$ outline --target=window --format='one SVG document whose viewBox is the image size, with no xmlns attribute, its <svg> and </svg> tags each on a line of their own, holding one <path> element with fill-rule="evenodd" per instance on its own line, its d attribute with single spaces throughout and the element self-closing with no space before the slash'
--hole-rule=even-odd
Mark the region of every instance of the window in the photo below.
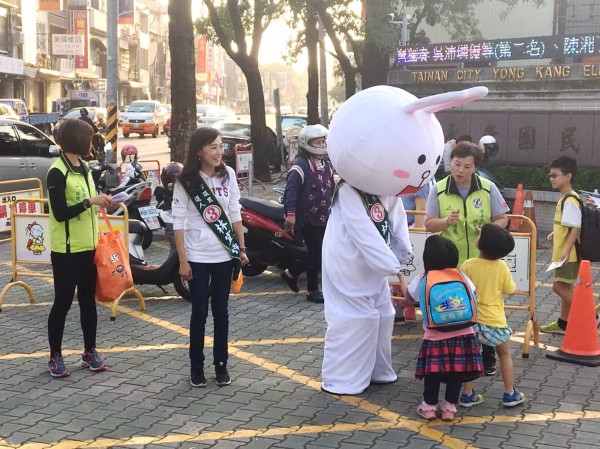
<svg viewBox="0 0 600 449">
<path fill-rule="evenodd" d="M 9 25 L 8 16 L 9 13 L 7 9 L 0 7 L 0 52 L 4 53 L 8 53 L 9 49 L 8 44 L 8 36 L 9 30 L 8 23 Z"/>
<path fill-rule="evenodd" d="M 14 129 L 12 125 L 4 125 L 0 124 L 0 156 L 20 157 L 22 156 L 20 144 Z"/>
<path fill-rule="evenodd" d="M 26 156 L 38 156 L 49 157 L 49 146 L 52 144 L 46 136 L 35 128 L 27 125 L 17 124 L 16 126 L 18 130 L 24 152 Z"/>
</svg>

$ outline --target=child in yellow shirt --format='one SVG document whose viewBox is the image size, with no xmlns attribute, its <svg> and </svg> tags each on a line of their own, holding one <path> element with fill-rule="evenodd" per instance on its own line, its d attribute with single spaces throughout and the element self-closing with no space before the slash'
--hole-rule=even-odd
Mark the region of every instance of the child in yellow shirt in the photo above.
<svg viewBox="0 0 600 449">
<path fill-rule="evenodd" d="M 478 314 L 478 322 L 476 329 L 480 343 L 494 347 L 499 357 L 501 374 L 504 385 L 503 405 L 510 407 L 516 406 L 525 400 L 525 395 L 514 388 L 514 379 L 513 366 L 509 339 L 513 332 L 507 323 L 504 307 L 503 294 L 513 294 L 517 289 L 507 264 L 501 259 L 507 255 L 514 249 L 515 243 L 511 234 L 501 227 L 495 224 L 486 224 L 482 228 L 476 243 L 480 251 L 479 257 L 466 260 L 461 267 L 462 271 L 471 279 L 477 290 Z M 484 399 L 482 395 L 475 393 L 472 382 L 464 383 L 464 391 L 459 400 L 459 406 L 470 407 L 482 403 Z"/>
</svg>

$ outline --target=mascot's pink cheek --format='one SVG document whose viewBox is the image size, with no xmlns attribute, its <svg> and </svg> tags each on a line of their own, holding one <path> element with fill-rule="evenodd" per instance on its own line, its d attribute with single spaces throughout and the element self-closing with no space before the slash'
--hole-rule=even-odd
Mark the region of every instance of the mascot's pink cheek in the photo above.
<svg viewBox="0 0 600 449">
<path fill-rule="evenodd" d="M 393 171 L 393 175 L 396 177 L 403 179 L 410 177 L 410 173 L 404 170 L 398 169 L 397 169 Z"/>
</svg>

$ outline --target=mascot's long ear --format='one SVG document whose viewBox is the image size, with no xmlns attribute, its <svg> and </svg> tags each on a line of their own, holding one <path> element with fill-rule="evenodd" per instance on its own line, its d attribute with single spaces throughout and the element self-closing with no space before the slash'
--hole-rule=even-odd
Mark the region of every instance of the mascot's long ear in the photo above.
<svg viewBox="0 0 600 449">
<path fill-rule="evenodd" d="M 488 89 L 483 86 L 479 86 L 459 91 L 451 92 L 430 96 L 415 100 L 405 105 L 403 108 L 405 112 L 412 113 L 418 110 L 423 110 L 430 113 L 434 113 L 474 101 L 488 95 Z"/>
</svg>

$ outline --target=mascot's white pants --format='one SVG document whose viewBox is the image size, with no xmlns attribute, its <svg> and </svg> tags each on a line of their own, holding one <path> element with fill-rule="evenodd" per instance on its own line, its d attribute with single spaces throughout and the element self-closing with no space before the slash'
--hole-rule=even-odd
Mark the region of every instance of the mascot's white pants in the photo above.
<svg viewBox="0 0 600 449">
<path fill-rule="evenodd" d="M 325 299 L 325 316 L 327 324 L 322 371 L 322 388 L 329 392 L 339 394 L 359 394 L 365 390 L 371 382 L 385 383 L 394 381 L 398 378 L 392 367 L 391 354 L 391 341 L 394 325 L 395 312 L 391 302 L 389 286 L 386 278 L 382 278 L 378 294 L 367 296 L 343 296 L 324 270 L 323 275 L 323 291 Z"/>
</svg>

